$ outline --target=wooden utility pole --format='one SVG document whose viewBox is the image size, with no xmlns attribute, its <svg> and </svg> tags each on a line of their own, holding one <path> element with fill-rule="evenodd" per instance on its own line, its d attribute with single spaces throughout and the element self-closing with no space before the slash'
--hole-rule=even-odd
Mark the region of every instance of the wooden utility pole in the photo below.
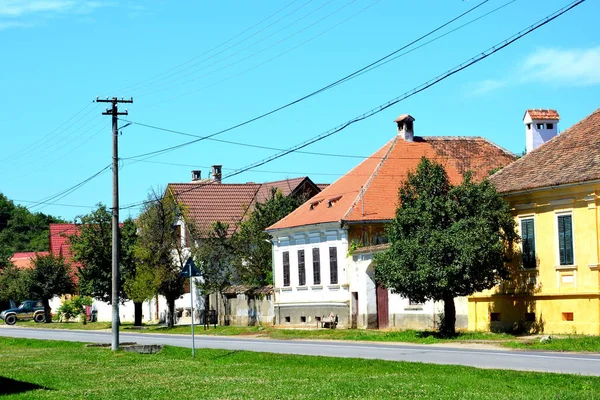
<svg viewBox="0 0 600 400">
<path fill-rule="evenodd" d="M 127 109 L 123 112 L 118 112 L 118 103 L 133 103 L 133 98 L 126 100 L 122 98 L 113 97 L 112 99 L 101 99 L 97 98 L 96 102 L 112 103 L 112 109 L 107 109 L 101 115 L 112 115 L 113 155 L 112 165 L 113 175 L 113 191 L 112 222 L 112 294 L 111 298 L 112 308 L 112 339 L 111 350 L 118 350 L 119 346 L 119 203 L 118 180 L 118 115 L 128 115 Z"/>
</svg>

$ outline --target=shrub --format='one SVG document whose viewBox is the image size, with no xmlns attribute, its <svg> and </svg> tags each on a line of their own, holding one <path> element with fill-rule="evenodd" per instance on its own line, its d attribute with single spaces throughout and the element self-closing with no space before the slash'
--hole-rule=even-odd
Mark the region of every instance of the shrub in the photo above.
<svg viewBox="0 0 600 400">
<path fill-rule="evenodd" d="M 85 306 L 91 306 L 93 301 L 91 297 L 85 296 L 73 296 L 72 298 L 67 300 L 63 301 L 62 305 L 58 308 L 59 321 L 65 322 L 80 317 L 82 322 L 85 323 Z"/>
</svg>

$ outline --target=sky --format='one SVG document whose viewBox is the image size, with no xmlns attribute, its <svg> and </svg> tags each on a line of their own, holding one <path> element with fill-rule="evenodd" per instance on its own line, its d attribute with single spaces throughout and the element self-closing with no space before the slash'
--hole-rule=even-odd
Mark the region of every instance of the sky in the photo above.
<svg viewBox="0 0 600 400">
<path fill-rule="evenodd" d="M 99 203 L 112 205 L 112 150 L 111 117 L 102 115 L 108 104 L 93 102 L 98 97 L 133 98 L 133 103 L 119 105 L 119 111 L 129 111 L 119 122 L 119 178 L 121 219 L 139 214 L 139 207 L 128 207 L 145 200 L 150 189 L 162 190 L 170 182 L 190 182 L 192 170 L 200 170 L 206 178 L 212 165 L 223 165 L 224 182 L 235 183 L 272 181 L 308 175 L 315 183 L 332 183 L 396 135 L 395 118 L 402 113 L 414 116 L 416 136 L 482 136 L 519 155 L 525 149 L 524 111 L 529 108 L 555 108 L 561 116 L 558 130 L 565 130 L 600 107 L 600 42 L 600 2 L 589 0 L 500 51 L 429 88 L 303 149 L 314 154 L 293 153 L 230 178 L 226 175 L 264 159 L 336 127 L 423 84 L 514 35 L 570 3 L 566 0 L 426 0 L 415 2 L 392 0 L 167 1 L 0 0 L 0 129 L 1 135 L 0 192 L 35 212 L 39 211 L 71 220 L 90 211 Z M 177 145 L 232 127 L 316 91 L 400 48 L 481 3 L 478 8 L 400 53 L 399 57 L 371 71 L 261 119 L 212 137 L 221 140 L 271 148 L 265 149 L 205 139 L 153 157 L 132 157 Z"/>
</svg>

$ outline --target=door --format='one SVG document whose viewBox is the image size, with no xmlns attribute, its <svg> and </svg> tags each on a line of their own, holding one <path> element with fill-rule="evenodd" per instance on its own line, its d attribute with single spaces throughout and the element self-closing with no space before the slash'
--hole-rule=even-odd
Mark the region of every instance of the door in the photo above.
<svg viewBox="0 0 600 400">
<path fill-rule="evenodd" d="M 351 327 L 352 329 L 356 329 L 359 315 L 358 317 L 358 292 L 352 292 L 352 318 Z"/>
<path fill-rule="evenodd" d="M 377 320 L 379 329 L 385 329 L 389 327 L 389 308 L 388 289 L 384 287 L 377 283 L 376 289 L 377 307 Z"/>
</svg>

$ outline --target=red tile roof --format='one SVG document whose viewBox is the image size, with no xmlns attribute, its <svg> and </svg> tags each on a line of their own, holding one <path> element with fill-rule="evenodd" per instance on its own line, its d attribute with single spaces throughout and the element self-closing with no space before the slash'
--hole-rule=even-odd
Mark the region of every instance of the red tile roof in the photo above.
<svg viewBox="0 0 600 400">
<path fill-rule="evenodd" d="M 242 219 L 249 213 L 256 202 L 263 202 L 269 198 L 272 188 L 278 188 L 285 195 L 307 192 L 313 194 L 320 190 L 308 177 L 296 178 L 264 183 L 226 184 L 212 183 L 208 184 L 188 183 L 170 183 L 167 188 L 185 208 L 188 214 L 193 220 L 199 232 L 205 232 L 209 230 L 214 222 L 218 221 L 229 224 L 229 234 L 233 233 Z"/>
<path fill-rule="evenodd" d="M 530 118 L 533 120 L 558 120 L 561 118 L 556 110 L 548 109 L 527 109 L 525 115 L 529 114 Z"/>
<path fill-rule="evenodd" d="M 505 193 L 572 183 L 577 183 L 600 179 L 600 109 L 596 109 L 592 114 L 510 165 L 493 175 L 490 179 L 501 193 Z"/>
<path fill-rule="evenodd" d="M 67 262 L 72 263 L 75 268 L 81 264 L 72 262 L 72 253 L 69 241 L 69 236 L 80 234 L 79 226 L 75 224 L 50 224 L 50 253 L 63 256 Z"/>
<path fill-rule="evenodd" d="M 452 183 L 457 184 L 462 181 L 462 174 L 469 170 L 473 171 L 475 179 L 479 181 L 488 176 L 490 170 L 510 164 L 516 158 L 513 154 L 483 138 L 477 137 L 415 137 L 413 142 L 404 141 L 400 136 L 397 136 L 375 153 L 289 215 L 272 226 L 268 230 L 282 229 L 312 224 L 343 221 L 347 222 L 386 221 L 393 219 L 398 203 L 398 190 L 410 170 L 414 171 L 423 156 L 443 164 Z"/>
<path fill-rule="evenodd" d="M 49 255 L 49 252 L 44 251 L 40 252 L 30 252 L 14 253 L 10 259 L 10 260 L 15 267 L 19 269 L 28 269 L 33 267 L 31 260 L 37 255 L 42 256 Z"/>
</svg>

